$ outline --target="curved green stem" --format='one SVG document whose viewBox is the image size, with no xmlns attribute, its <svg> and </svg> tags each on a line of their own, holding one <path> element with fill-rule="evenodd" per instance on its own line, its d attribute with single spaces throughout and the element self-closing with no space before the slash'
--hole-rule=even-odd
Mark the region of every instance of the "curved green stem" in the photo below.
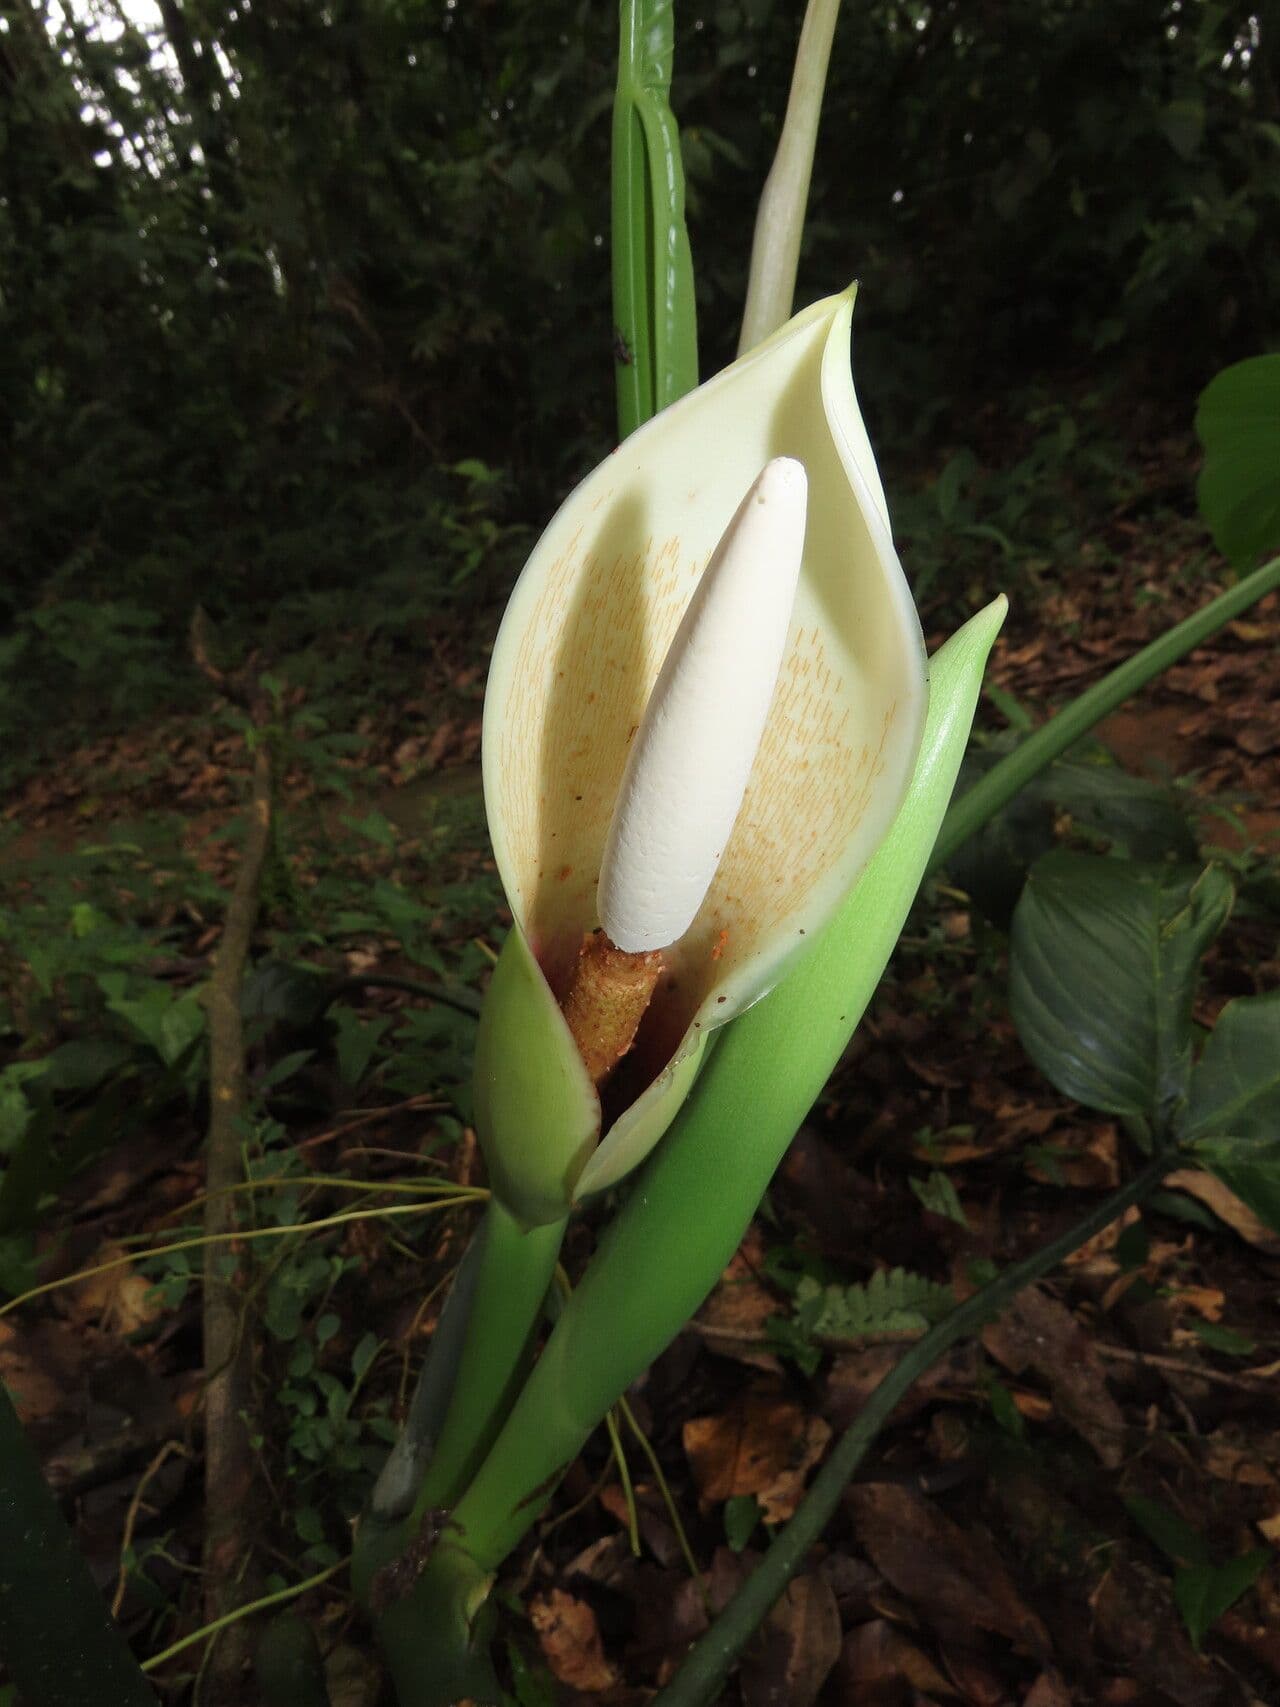
<svg viewBox="0 0 1280 1707">
<path fill-rule="evenodd" d="M 782 1592 L 829 1521 L 846 1486 L 875 1437 L 911 1386 L 957 1342 L 973 1334 L 997 1316 L 1023 1288 L 1039 1279 L 1134 1204 L 1145 1198 L 1178 1160 L 1167 1155 L 1149 1163 L 1131 1181 L 1113 1193 L 1058 1238 L 1007 1270 L 956 1308 L 907 1351 L 876 1389 L 821 1469 L 790 1522 L 774 1539 L 763 1561 L 689 1653 L 672 1682 L 656 1696 L 652 1707 L 700 1707 L 716 1697 L 732 1664 Z"/>
<path fill-rule="evenodd" d="M 522 1382 L 544 1299 L 551 1284 L 567 1224 L 567 1218 L 525 1231 L 496 1198 L 490 1200 L 481 1229 L 484 1236 L 480 1268 L 454 1386 L 444 1422 L 412 1510 L 415 1522 L 429 1509 L 451 1507 L 490 1447 Z"/>
<path fill-rule="evenodd" d="M 0 1652 L 13 1684 L 28 1707 L 81 1707 L 88 1701 L 104 1707 L 156 1707 L 156 1698 L 100 1596 L 89 1569 L 60 1514 L 4 1386 L 0 1382 Z"/>
<path fill-rule="evenodd" d="M 494 1439 L 524 1377 L 541 1308 L 553 1276 L 566 1224 L 564 1220 L 525 1232 L 498 1200 L 491 1197 L 457 1272 L 419 1377 L 405 1426 L 382 1471 L 356 1534 L 352 1575 L 356 1596 L 366 1604 L 373 1597 L 376 1574 L 403 1554 L 428 1512 L 451 1505 Z"/>
<path fill-rule="evenodd" d="M 929 865 L 932 871 L 944 866 L 951 855 L 1014 798 L 1021 789 L 1121 704 L 1280 583 L 1280 560 L 1277 556 L 1152 642 L 1070 703 L 985 774 L 948 811 Z"/>
</svg>

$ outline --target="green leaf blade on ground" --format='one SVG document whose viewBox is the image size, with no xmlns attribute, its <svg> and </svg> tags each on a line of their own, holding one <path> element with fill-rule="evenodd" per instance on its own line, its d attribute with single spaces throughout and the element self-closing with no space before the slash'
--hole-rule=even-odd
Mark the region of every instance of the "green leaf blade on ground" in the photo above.
<svg viewBox="0 0 1280 1707">
<path fill-rule="evenodd" d="M 1260 1576 L 1273 1556 L 1270 1549 L 1261 1547 L 1219 1565 L 1208 1563 L 1194 1564 L 1178 1571 L 1174 1580 L 1174 1597 L 1195 1650 L 1200 1651 L 1204 1637 L 1221 1616 L 1232 1607 Z"/>
<path fill-rule="evenodd" d="M 1011 945 L 1010 1002 L 1022 1045 L 1059 1090 L 1090 1107 L 1167 1128 L 1187 1092 L 1191 1063 L 1191 1008 L 1199 959 L 1226 920 L 1234 895 L 1227 877 L 1212 865 L 1201 872 L 1056 851 L 1037 862 L 1015 912 Z"/>
<path fill-rule="evenodd" d="M 1197 488 L 1198 505 L 1219 549 L 1236 565 L 1247 565 L 1261 555 L 1280 549 L 1280 353 L 1248 358 L 1221 371 L 1201 393 L 1194 426 L 1207 454 Z"/>
<path fill-rule="evenodd" d="M 1197 1158 L 1270 1227 L 1280 1230 L 1280 991 L 1260 996 L 1236 998 L 1225 1007 L 1192 1074 L 1190 1098 L 1181 1136 L 1194 1142 Z"/>
</svg>

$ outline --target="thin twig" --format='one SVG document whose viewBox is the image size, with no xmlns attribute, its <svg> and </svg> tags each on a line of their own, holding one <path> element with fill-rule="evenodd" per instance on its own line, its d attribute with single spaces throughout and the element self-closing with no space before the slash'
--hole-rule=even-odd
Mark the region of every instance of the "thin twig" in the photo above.
<svg viewBox="0 0 1280 1707">
<path fill-rule="evenodd" d="M 669 1486 L 652 1443 L 641 1428 L 627 1399 L 624 1395 L 618 1402 L 618 1407 L 636 1438 L 650 1465 L 691 1577 L 697 1587 L 709 1619 L 711 1615 L 711 1607 L 705 1579 L 698 1566 Z"/>
<path fill-rule="evenodd" d="M 610 1409 L 605 1415 L 604 1424 L 610 1442 L 611 1454 L 617 1466 L 626 1509 L 629 1540 L 633 1556 L 640 1557 L 641 1548 L 635 1494 L 629 1467 L 618 1429 L 614 1410 Z"/>
<path fill-rule="evenodd" d="M 127 1556 L 132 1544 L 144 1492 L 149 1482 L 171 1455 L 175 1453 L 190 1459 L 191 1451 L 179 1441 L 172 1439 L 166 1441 L 154 1455 L 142 1474 L 128 1506 L 121 1542 L 117 1583 L 111 1605 L 111 1615 L 118 1620 L 126 1591 L 128 1576 Z"/>
<path fill-rule="evenodd" d="M 213 1636 L 234 1623 L 288 1600 L 293 1599 L 328 1580 L 349 1566 L 351 1560 L 348 1556 L 301 1582 L 243 1604 L 215 1621 L 187 1635 L 141 1663 L 143 1672 L 150 1672 L 189 1647 Z"/>
<path fill-rule="evenodd" d="M 429 1213 L 470 1202 L 482 1203 L 489 1199 L 489 1191 L 478 1188 L 460 1188 L 454 1197 L 430 1202 L 388 1206 L 367 1210 L 339 1212 L 313 1221 L 241 1230 L 230 1234 L 198 1235 L 122 1255 L 37 1286 L 0 1305 L 0 1318 L 34 1299 L 124 1266 L 187 1250 L 238 1241 L 243 1242 L 309 1233 L 363 1220 Z"/>
<path fill-rule="evenodd" d="M 1147 1353 L 1139 1350 L 1097 1342 L 1095 1350 L 1105 1359 L 1130 1363 L 1240 1390 L 1255 1391 L 1260 1384 L 1274 1385 L 1277 1365 L 1271 1364 L 1255 1370 L 1221 1371 L 1188 1362 L 1174 1356 Z"/>
</svg>

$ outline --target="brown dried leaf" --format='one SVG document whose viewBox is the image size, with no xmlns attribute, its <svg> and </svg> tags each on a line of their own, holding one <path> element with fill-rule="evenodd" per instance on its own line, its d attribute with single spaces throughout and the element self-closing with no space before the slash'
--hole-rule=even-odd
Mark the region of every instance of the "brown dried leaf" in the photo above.
<svg viewBox="0 0 1280 1707">
<path fill-rule="evenodd" d="M 1063 1678 L 1055 1671 L 1045 1671 L 1037 1679 L 1024 1699 L 1022 1707 L 1072 1707 L 1072 1696 Z"/>
<path fill-rule="evenodd" d="M 811 1707 L 841 1652 L 841 1620 L 835 1596 L 829 1584 L 819 1575 L 804 1575 L 792 1580 L 748 1649 L 741 1675 L 741 1691 L 744 1707 Z"/>
<path fill-rule="evenodd" d="M 983 1330 L 982 1341 L 989 1353 L 1015 1375 L 1032 1368 L 1048 1382 L 1057 1414 L 1090 1444 L 1102 1462 L 1110 1468 L 1118 1468 L 1123 1456 L 1124 1416 L 1107 1387 L 1106 1373 L 1095 1347 L 1069 1310 L 1040 1287 L 1030 1287 L 1021 1292 L 1003 1316 Z"/>
<path fill-rule="evenodd" d="M 1270 1441 L 1271 1463 L 1265 1456 L 1258 1441 L 1246 1442 L 1231 1439 L 1220 1429 L 1203 1441 L 1203 1467 L 1214 1478 L 1247 1486 L 1267 1487 L 1275 1484 L 1277 1478 L 1272 1465 L 1280 1462 L 1280 1442 L 1273 1436 Z"/>
<path fill-rule="evenodd" d="M 1028 1164 L 1027 1171 L 1031 1177 L 1042 1183 L 1090 1189 L 1112 1189 L 1120 1183 L 1118 1127 L 1109 1122 L 1076 1133 L 1055 1135 L 1051 1146 L 1054 1152 L 1053 1168 L 1034 1162 Z"/>
<path fill-rule="evenodd" d="M 47 1347 L 37 1342 L 47 1339 L 47 1334 L 38 1331 L 24 1335 L 10 1322 L 0 1322 L 0 1378 L 8 1390 L 19 1419 L 27 1427 L 55 1414 L 67 1404 L 69 1397 L 61 1379 L 55 1377 L 52 1367 L 54 1360 L 47 1355 Z M 55 1340 L 62 1339 L 53 1329 Z"/>
<path fill-rule="evenodd" d="M 559 1590 L 553 1590 L 530 1601 L 529 1614 L 549 1669 L 559 1681 L 573 1688 L 588 1692 L 596 1692 L 610 1688 L 620 1681 L 617 1669 L 606 1659 L 595 1613 L 587 1603 Z"/>
<path fill-rule="evenodd" d="M 694 1325 L 709 1351 L 776 1375 L 782 1371 L 779 1360 L 757 1342 L 769 1318 L 779 1313 L 780 1306 L 774 1295 L 755 1278 L 755 1271 L 764 1254 L 748 1246 L 754 1235 L 754 1228 L 695 1318 Z"/>
<path fill-rule="evenodd" d="M 1207 1659 L 1194 1653 L 1178 1619 L 1166 1581 L 1122 1559 L 1102 1579 L 1091 1598 L 1096 1630 L 1104 1649 L 1123 1659 L 1136 1678 L 1150 1689 L 1158 1690 L 1180 1707 L 1213 1707 L 1224 1699 L 1223 1680 Z"/>
<path fill-rule="evenodd" d="M 915 1644 L 886 1619 L 879 1619 L 860 1626 L 847 1636 L 840 1655 L 839 1674 L 844 1701 L 870 1704 L 882 1700 L 900 1701 L 902 1684 L 940 1699 L 958 1699 L 958 1692 Z"/>
<path fill-rule="evenodd" d="M 91 1276 L 70 1292 L 73 1310 L 81 1319 L 93 1321 L 107 1331 L 127 1335 L 151 1324 L 164 1312 L 156 1281 L 123 1264 L 116 1268 Z M 107 1245 L 95 1254 L 94 1265 L 110 1262 L 124 1254 L 120 1247 Z"/>
<path fill-rule="evenodd" d="M 862 1543 L 883 1575 L 929 1621 L 1000 1633 L 1024 1651 L 1043 1656 L 1051 1650 L 1045 1627 L 1022 1601 L 1006 1569 L 988 1540 L 976 1530 L 963 1530 L 911 1489 L 886 1482 L 855 1485 L 846 1495 Z"/>
<path fill-rule="evenodd" d="M 683 1428 L 683 1444 L 705 1507 L 746 1493 L 755 1495 L 767 1522 L 783 1521 L 793 1515 L 802 1495 L 805 1475 L 822 1456 L 832 1432 L 828 1424 L 770 1390 L 754 1390 L 738 1396 L 722 1414 L 690 1419 Z"/>
<path fill-rule="evenodd" d="M 1119 1264 L 1111 1254 L 1123 1230 L 1141 1217 L 1136 1206 L 1130 1206 L 1122 1215 L 1064 1259 L 1064 1266 L 1085 1277 L 1099 1279 L 1108 1279 L 1119 1271 Z"/>
</svg>

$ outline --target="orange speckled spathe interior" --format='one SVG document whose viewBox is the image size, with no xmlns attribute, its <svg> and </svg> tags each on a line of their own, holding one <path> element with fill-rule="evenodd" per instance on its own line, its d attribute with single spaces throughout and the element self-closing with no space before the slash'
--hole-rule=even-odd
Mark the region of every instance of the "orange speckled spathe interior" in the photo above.
<svg viewBox="0 0 1280 1707">
<path fill-rule="evenodd" d="M 628 752 L 671 640 L 719 536 L 762 466 L 774 456 L 795 456 L 806 465 L 810 493 L 805 555 L 786 654 L 748 790 L 712 887 L 687 934 L 671 948 L 654 1023 L 667 1049 L 706 1003 L 709 1023 L 737 1011 L 765 988 L 807 931 L 819 929 L 888 823 L 913 760 L 925 703 L 918 626 L 884 525 L 875 466 L 865 475 L 859 461 L 865 441 L 847 373 L 847 307 L 835 298 L 797 318 L 782 334 L 633 436 L 574 493 L 537 547 L 503 626 L 486 708 L 486 789 L 498 858 L 513 908 L 551 985 L 561 996 L 584 932 L 595 926 L 599 866 Z"/>
</svg>

